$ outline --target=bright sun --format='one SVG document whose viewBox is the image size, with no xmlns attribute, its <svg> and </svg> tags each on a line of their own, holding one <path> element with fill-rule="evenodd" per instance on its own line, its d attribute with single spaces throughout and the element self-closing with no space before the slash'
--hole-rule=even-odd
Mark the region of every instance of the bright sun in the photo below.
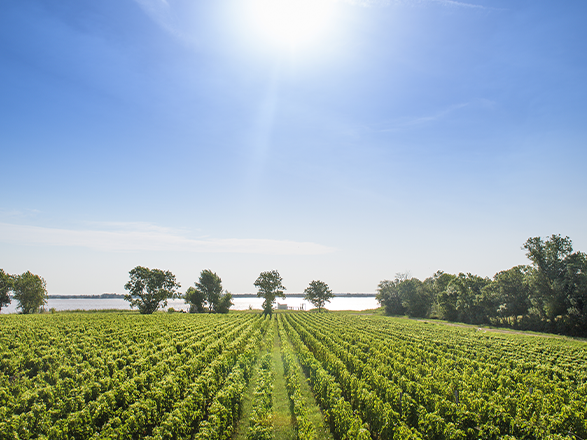
<svg viewBox="0 0 587 440">
<path fill-rule="evenodd" d="M 315 42 L 328 27 L 332 12 L 332 0 L 253 0 L 253 17 L 255 28 L 262 33 L 263 37 L 268 39 L 272 43 L 276 43 L 281 46 L 288 46 L 292 48 Z"/>
</svg>

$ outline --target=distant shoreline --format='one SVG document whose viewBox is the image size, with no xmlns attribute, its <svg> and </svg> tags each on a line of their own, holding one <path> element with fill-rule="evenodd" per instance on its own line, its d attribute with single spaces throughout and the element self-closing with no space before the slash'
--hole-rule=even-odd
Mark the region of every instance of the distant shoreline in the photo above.
<svg viewBox="0 0 587 440">
<path fill-rule="evenodd" d="M 109 299 L 124 298 L 124 294 L 110 293 L 104 293 L 99 295 L 68 295 L 50 294 L 46 297 L 49 299 Z"/>
<path fill-rule="evenodd" d="M 355 297 L 375 297 L 375 294 L 365 293 L 335 293 L 333 297 L 350 297 L 348 298 Z M 238 298 L 256 298 L 258 294 L 254 293 L 244 293 L 242 294 L 232 294 L 233 297 Z M 295 298 L 297 297 L 302 298 L 306 295 L 302 293 L 295 293 L 287 294 L 286 292 L 285 297 Z"/>
<path fill-rule="evenodd" d="M 110 293 L 104 293 L 99 295 L 57 295 L 59 294 L 48 295 L 48 299 L 116 299 L 118 298 L 123 299 L 125 295 L 124 294 Z M 346 297 L 350 298 L 363 297 L 375 297 L 375 294 L 367 293 L 335 293 L 334 297 Z M 239 293 L 231 295 L 235 298 L 257 298 L 257 293 Z M 286 297 L 295 298 L 302 298 L 306 295 L 302 293 L 292 293 L 290 294 L 286 294 Z"/>
</svg>

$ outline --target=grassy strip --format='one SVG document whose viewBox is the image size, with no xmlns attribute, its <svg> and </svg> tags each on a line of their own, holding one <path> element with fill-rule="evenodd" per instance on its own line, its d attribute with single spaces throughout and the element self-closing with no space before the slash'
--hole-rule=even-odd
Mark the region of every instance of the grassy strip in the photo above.
<svg viewBox="0 0 587 440">
<path fill-rule="evenodd" d="M 300 389 L 302 397 L 304 400 L 308 409 L 308 418 L 311 424 L 315 427 L 316 439 L 325 440 L 335 440 L 324 418 L 324 416 L 315 398 L 305 373 L 301 371 Z M 296 355 L 296 361 L 299 368 L 299 362 Z"/>
<path fill-rule="evenodd" d="M 284 356 L 284 365 L 286 365 L 286 376 L 297 377 L 296 382 L 292 381 L 291 387 L 299 394 L 295 400 L 302 403 L 297 405 L 305 407 L 300 410 L 296 409 L 296 403 L 292 402 L 294 406 L 294 413 L 296 417 L 298 425 L 298 438 L 313 438 L 308 434 L 301 433 L 309 429 L 304 427 L 300 427 L 300 417 L 297 412 L 305 412 L 305 417 L 308 423 L 312 427 L 314 438 L 322 440 L 335 440 L 324 418 L 324 416 L 315 398 L 307 378 L 301 367 L 297 356 L 290 342 L 282 322 L 283 316 L 279 315 L 279 328 L 283 350 L 282 348 L 282 352 L 289 351 L 293 354 L 293 358 Z M 301 426 L 307 423 L 302 421 Z"/>
<path fill-rule="evenodd" d="M 229 440 L 237 424 L 242 408 L 243 395 L 253 371 L 253 367 L 258 356 L 259 351 L 258 347 L 250 346 L 244 353 L 240 355 L 237 364 L 230 373 L 223 388 L 216 397 L 209 410 L 208 419 L 203 422 L 198 433 L 194 436 L 194 440 Z M 264 338 L 261 342 L 261 350 L 266 349 L 267 344 L 271 342 Z"/>
<path fill-rule="evenodd" d="M 308 410 L 301 392 L 300 384 L 301 382 L 301 372 L 293 351 L 285 333 L 281 320 L 279 320 L 279 332 L 286 384 L 286 387 L 296 420 L 297 436 L 298 440 L 313 440 L 317 438 L 315 429 L 308 416 Z"/>
<path fill-rule="evenodd" d="M 291 406 L 287 388 L 286 378 L 284 374 L 284 364 L 281 355 L 281 346 L 280 339 L 276 331 L 272 353 L 273 362 L 275 369 L 275 382 L 273 398 L 274 408 L 274 430 L 276 440 L 296 440 L 296 432 L 292 423 L 293 415 L 291 410 Z M 277 323 L 277 317 L 274 318 L 274 327 Z"/>
<path fill-rule="evenodd" d="M 322 366 L 302 341 L 296 330 L 292 328 L 287 319 L 284 319 L 284 327 L 293 345 L 296 349 L 301 363 L 308 372 L 312 383 L 314 394 L 317 400 L 325 410 L 325 414 L 335 438 L 339 440 L 370 440 L 371 436 L 359 416 L 354 412 L 350 403 L 343 398 L 343 394 L 339 384 L 335 380 Z"/>
</svg>

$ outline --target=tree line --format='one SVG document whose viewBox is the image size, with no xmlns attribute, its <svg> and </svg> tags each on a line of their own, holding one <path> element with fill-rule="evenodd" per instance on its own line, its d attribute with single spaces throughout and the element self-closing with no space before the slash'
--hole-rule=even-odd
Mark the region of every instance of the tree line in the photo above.
<svg viewBox="0 0 587 440">
<path fill-rule="evenodd" d="M 209 269 L 202 270 L 198 281 L 183 294 L 179 292 L 180 285 L 172 272 L 159 269 L 151 269 L 138 265 L 129 272 L 130 279 L 123 287 L 130 292 L 123 297 L 130 303 L 131 308 L 136 307 L 141 314 L 151 314 L 161 308 L 166 307 L 169 299 L 182 298 L 190 305 L 189 313 L 228 313 L 233 303 L 231 293 L 223 289 L 221 278 Z M 28 271 L 21 275 L 10 275 L 0 268 L 0 310 L 11 303 L 11 294 L 19 303 L 17 307 L 24 314 L 40 312 L 43 305 L 47 304 L 48 296 L 45 279 Z M 261 273 L 253 285 L 258 289 L 257 296 L 264 298 L 263 307 L 263 315 L 271 315 L 277 297 L 285 298 L 283 281 L 277 269 Z M 305 298 L 321 311 L 324 306 L 334 295 L 326 283 L 314 280 L 304 292 Z"/>
<path fill-rule="evenodd" d="M 423 281 L 405 274 L 396 274 L 394 281 L 386 280 L 379 283 L 376 297 L 389 315 L 405 315 L 422 318 L 435 318 L 474 324 L 489 324 L 514 328 L 579 336 L 587 336 L 587 253 L 574 252 L 570 238 L 553 235 L 544 240 L 539 237 L 529 238 L 523 246 L 530 263 L 499 272 L 492 279 L 466 273 L 450 274 L 439 271 Z"/>
<path fill-rule="evenodd" d="M 182 295 L 178 290 L 181 286 L 171 272 L 137 266 L 129 272 L 130 280 L 124 287 L 130 292 L 123 298 L 130 302 L 131 307 L 137 307 L 140 313 L 149 314 L 167 305 L 167 299 L 178 298 L 183 298 L 189 306 L 189 313 L 228 313 L 230 308 L 233 304 L 231 293 L 223 289 L 221 278 L 214 272 L 208 269 L 202 270 L 198 281 Z M 258 291 L 256 296 L 264 298 L 262 314 L 271 316 L 277 297 L 285 299 L 283 280 L 277 270 L 261 272 L 254 284 Z M 325 304 L 334 296 L 327 284 L 319 280 L 313 280 L 304 292 L 304 298 L 310 302 L 321 311 Z"/>
</svg>

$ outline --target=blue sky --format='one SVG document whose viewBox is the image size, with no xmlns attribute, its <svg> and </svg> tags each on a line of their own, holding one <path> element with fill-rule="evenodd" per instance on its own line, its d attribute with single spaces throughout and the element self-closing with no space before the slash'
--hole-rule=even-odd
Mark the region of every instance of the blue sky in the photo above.
<svg viewBox="0 0 587 440">
<path fill-rule="evenodd" d="M 254 282 L 260 271 L 278 269 L 289 292 L 301 292 L 315 278 L 327 282 L 335 292 L 374 292 L 379 282 L 405 270 L 422 279 L 439 270 L 491 275 L 527 261 L 520 246 L 531 236 L 569 235 L 576 250 L 587 251 L 587 30 L 585 1 L 346 1 L 328 2 L 329 13 L 319 31 L 294 47 L 271 34 L 254 16 L 253 0 L 130 0 L 76 1 L 7 0 L 0 18 L 0 151 L 2 159 L 0 217 L 0 267 L 11 274 L 31 270 L 45 278 L 50 293 L 74 294 L 123 293 L 129 270 L 138 265 L 172 270 L 186 290 L 205 268 L 219 273 L 225 288 L 235 293 L 254 291 Z"/>
</svg>

